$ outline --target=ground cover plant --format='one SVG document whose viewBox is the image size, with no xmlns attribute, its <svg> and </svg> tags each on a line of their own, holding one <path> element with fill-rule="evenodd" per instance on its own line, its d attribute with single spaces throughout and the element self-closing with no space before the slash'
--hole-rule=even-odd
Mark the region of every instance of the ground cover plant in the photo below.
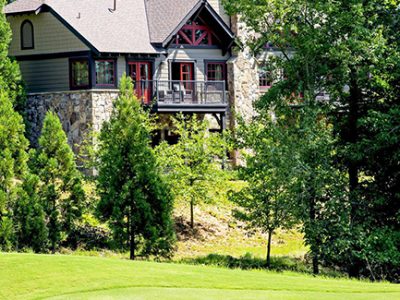
<svg viewBox="0 0 400 300">
<path fill-rule="evenodd" d="M 160 263 L 102 258 L 52 255 L 16 254 L 0 254 L 0 298 L 9 299 L 153 299 L 157 297 L 161 299 L 266 299 L 270 297 L 277 299 L 375 299 L 398 299 L 400 295 L 400 286 L 386 283 L 373 283 L 344 279 L 329 279 L 321 277 L 317 278 L 310 276 L 287 272 L 281 273 L 261 271 L 253 271 L 231 270 L 222 268 L 165 263 Z"/>
</svg>

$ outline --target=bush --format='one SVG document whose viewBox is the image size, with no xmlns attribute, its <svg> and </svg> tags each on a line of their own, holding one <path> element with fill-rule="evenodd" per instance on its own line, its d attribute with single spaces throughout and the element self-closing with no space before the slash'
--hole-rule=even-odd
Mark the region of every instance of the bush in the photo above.
<svg viewBox="0 0 400 300">
<path fill-rule="evenodd" d="M 206 256 L 202 257 L 183 259 L 179 262 L 191 264 L 196 264 L 217 266 L 231 268 L 237 268 L 246 270 L 253 269 L 267 269 L 272 270 L 281 271 L 288 270 L 286 271 L 305 272 L 311 272 L 311 269 L 301 259 L 292 257 L 285 256 L 279 257 L 271 257 L 271 264 L 268 269 L 266 259 L 254 257 L 251 253 L 246 253 L 246 254 L 238 258 L 228 255 L 210 254 Z"/>
</svg>

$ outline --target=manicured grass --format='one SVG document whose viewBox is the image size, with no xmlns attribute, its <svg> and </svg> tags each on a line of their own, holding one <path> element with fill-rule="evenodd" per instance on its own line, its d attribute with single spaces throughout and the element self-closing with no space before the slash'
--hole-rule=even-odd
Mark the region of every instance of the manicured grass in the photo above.
<svg viewBox="0 0 400 300">
<path fill-rule="evenodd" d="M 9 254 L 0 254 L 0 299 L 41 299 L 45 298 L 62 299 L 320 299 L 375 299 L 400 299 L 400 286 L 383 283 L 372 283 L 341 279 L 314 278 L 310 276 L 291 273 L 280 273 L 261 271 L 251 271 L 233 270 L 211 267 L 149 262 L 133 262 L 125 260 L 94 257 L 64 256 L 58 255 Z"/>
</svg>

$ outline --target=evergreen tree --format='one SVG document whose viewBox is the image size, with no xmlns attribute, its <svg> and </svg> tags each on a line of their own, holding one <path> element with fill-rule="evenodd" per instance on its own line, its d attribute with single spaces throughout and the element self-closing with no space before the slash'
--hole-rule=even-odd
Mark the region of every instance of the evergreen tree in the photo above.
<svg viewBox="0 0 400 300">
<path fill-rule="evenodd" d="M 27 169 L 27 158 L 26 150 L 28 146 L 28 142 L 24 136 L 24 126 L 22 118 L 19 114 L 14 111 L 12 104 L 5 92 L 0 91 L 0 248 L 6 249 L 10 249 L 13 243 L 14 235 L 14 226 L 12 222 L 13 215 L 12 210 L 15 199 L 16 186 L 26 173 Z"/>
<path fill-rule="evenodd" d="M 36 252 L 42 252 L 48 249 L 48 230 L 46 226 L 45 214 L 43 208 L 40 197 L 39 186 L 39 178 L 35 175 L 30 174 L 25 177 L 21 188 L 19 189 L 17 199 L 14 206 L 14 216 L 13 218 L 16 230 L 16 245 L 17 249 L 31 248 Z"/>
<path fill-rule="evenodd" d="M 175 195 L 184 199 L 190 204 L 190 223 L 192 230 L 194 227 L 194 206 L 202 201 L 211 201 L 209 190 L 219 185 L 223 185 L 226 177 L 221 167 L 221 161 L 223 162 L 226 155 L 227 145 L 223 136 L 219 133 L 212 133 L 208 131 L 208 122 L 197 119 L 196 115 L 190 116 L 185 116 L 181 115 L 172 119 L 173 131 L 179 138 L 178 142 L 173 145 L 169 145 L 165 142 L 161 143 L 157 149 L 158 155 L 161 159 L 161 165 L 163 166 L 168 182 L 170 182 Z M 218 158 L 222 159 L 219 162 Z"/>
<path fill-rule="evenodd" d="M 10 27 L 3 12 L 3 8 L 6 2 L 5 0 L 0 0 L 0 90 L 6 91 L 14 106 L 17 110 L 22 112 L 25 98 L 25 95 L 20 72 L 19 67 L 16 61 L 8 57 L 8 53 L 9 45 L 11 41 L 12 35 Z"/>
<path fill-rule="evenodd" d="M 112 229 L 116 246 L 121 249 L 130 248 L 130 259 L 135 259 L 138 251 L 143 255 L 169 255 L 172 249 L 174 237 L 171 217 L 173 206 L 171 194 L 168 186 L 161 177 L 154 152 L 150 145 L 150 133 L 152 128 L 149 114 L 143 110 L 139 102 L 133 94 L 134 89 L 130 78 L 125 76 L 121 79 L 120 90 L 120 95 L 116 101 L 110 121 L 104 123 L 99 137 L 98 154 L 98 176 L 97 180 L 99 194 L 101 198 L 97 208 L 99 216 L 104 220 L 108 221 Z"/>
<path fill-rule="evenodd" d="M 73 153 L 67 142 L 67 138 L 57 114 L 48 111 L 44 120 L 41 135 L 39 139 L 39 148 L 32 155 L 33 157 L 32 170 L 41 179 L 40 195 L 46 216 L 49 239 L 53 253 L 59 247 L 61 242 L 67 238 L 68 234 L 72 231 L 76 221 L 81 217 L 83 203 L 85 197 L 81 181 L 81 176 L 76 167 Z"/>
</svg>

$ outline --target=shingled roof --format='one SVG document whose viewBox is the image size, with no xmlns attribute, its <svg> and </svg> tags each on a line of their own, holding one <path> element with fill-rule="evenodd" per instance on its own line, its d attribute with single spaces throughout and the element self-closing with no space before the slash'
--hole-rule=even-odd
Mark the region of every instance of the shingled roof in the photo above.
<svg viewBox="0 0 400 300">
<path fill-rule="evenodd" d="M 199 0 L 145 0 L 149 24 L 150 39 L 152 43 L 162 43 L 180 23 L 183 19 L 199 6 L 203 1 Z"/>
<path fill-rule="evenodd" d="M 44 1 L 40 0 L 25 0 L 23 1 L 19 0 L 14 2 L 13 2 L 5 6 L 3 12 L 7 14 L 19 13 L 36 11 L 39 7 L 40 8 Z"/>
<path fill-rule="evenodd" d="M 4 7 L 4 12 L 7 14 L 36 11 L 40 8 L 44 10 L 48 9 L 57 16 L 57 15 L 85 40 L 95 48 L 98 52 L 115 53 L 134 53 L 155 54 L 157 52 L 150 42 L 147 18 L 145 9 L 144 0 L 129 0 L 117 1 L 117 9 L 113 13 L 108 10 L 113 8 L 113 0 L 47 0 L 43 1 L 33 0 L 19 0 Z"/>
<path fill-rule="evenodd" d="M 170 37 L 198 10 L 202 7 L 207 7 L 208 13 L 213 15 L 215 20 L 220 18 L 209 5 L 206 0 L 117 0 L 117 9 L 113 12 L 109 11 L 113 6 L 113 0 L 18 0 L 5 6 L 4 11 L 7 15 L 34 12 L 38 13 L 48 11 L 52 13 L 88 45 L 99 52 L 110 53 L 133 53 L 154 54 L 158 53 L 154 46 L 165 46 L 166 40 Z M 216 25 L 224 35 L 233 40 L 233 35 L 227 25 L 219 20 L 210 25 Z"/>
</svg>

